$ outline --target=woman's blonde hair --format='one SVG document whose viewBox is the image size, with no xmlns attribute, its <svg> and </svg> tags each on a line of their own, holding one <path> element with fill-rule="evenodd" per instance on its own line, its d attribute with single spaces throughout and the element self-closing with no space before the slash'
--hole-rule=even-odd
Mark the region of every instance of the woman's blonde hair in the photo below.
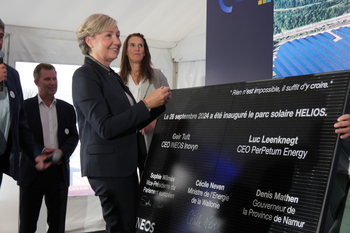
<svg viewBox="0 0 350 233">
<path fill-rule="evenodd" d="M 87 44 L 85 40 L 86 37 L 89 36 L 93 37 L 107 30 L 116 26 L 117 25 L 117 21 L 109 16 L 108 15 L 100 14 L 95 14 L 88 16 L 80 26 L 76 32 L 78 44 L 83 54 L 85 55 L 89 54 L 90 50 L 90 48 Z"/>
</svg>

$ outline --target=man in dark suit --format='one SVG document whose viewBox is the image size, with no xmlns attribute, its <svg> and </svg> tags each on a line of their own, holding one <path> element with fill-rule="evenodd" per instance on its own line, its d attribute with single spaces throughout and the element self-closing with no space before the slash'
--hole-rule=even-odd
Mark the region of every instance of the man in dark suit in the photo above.
<svg viewBox="0 0 350 233">
<path fill-rule="evenodd" d="M 53 164 L 44 171 L 39 172 L 28 164 L 26 160 L 21 160 L 19 186 L 20 184 L 20 233 L 35 233 L 43 196 L 45 196 L 45 201 L 48 212 L 47 222 L 49 227 L 48 233 L 64 233 L 67 201 L 69 182 L 69 158 L 76 148 L 79 139 L 76 127 L 76 115 L 73 106 L 65 102 L 54 97 L 57 90 L 57 80 L 55 68 L 51 64 L 41 63 L 34 69 L 34 81 L 38 88 L 38 95 L 32 98 L 25 100 L 24 105 L 25 111 L 27 115 L 29 126 L 34 135 L 35 143 L 41 147 L 45 154 L 49 154 Z"/>
<path fill-rule="evenodd" d="M 37 169 L 45 169 L 50 163 L 43 163 L 47 156 L 41 154 L 40 148 L 35 148 L 34 139 L 28 127 L 27 120 L 24 111 L 22 90 L 18 72 L 13 68 L 5 64 L 0 64 L 0 143 L 0 187 L 1 184 L 3 173 L 7 174 L 17 180 L 19 172 L 19 165 L 20 151 L 24 150 L 24 159 L 28 161 L 29 165 L 34 169 L 35 161 Z M 0 18 L 0 50 L 2 49 L 5 26 Z"/>
</svg>

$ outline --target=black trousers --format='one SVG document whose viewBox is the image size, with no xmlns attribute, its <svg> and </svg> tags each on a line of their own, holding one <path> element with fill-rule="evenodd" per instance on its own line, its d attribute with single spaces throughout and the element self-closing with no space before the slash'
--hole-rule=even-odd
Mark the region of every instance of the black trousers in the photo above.
<svg viewBox="0 0 350 233">
<path fill-rule="evenodd" d="M 101 203 L 103 216 L 106 223 L 106 232 L 111 233 L 134 233 L 135 231 L 136 218 L 138 194 L 138 185 L 137 172 L 128 177 L 88 177 L 89 182 L 92 188 L 95 192 L 95 195 L 99 197 Z"/>
<path fill-rule="evenodd" d="M 41 173 L 38 178 L 38 175 L 35 180 L 28 186 L 20 187 L 20 226 L 19 233 L 35 233 L 37 227 L 37 223 L 40 212 L 43 197 L 45 197 L 45 202 L 47 209 L 47 221 L 49 228 L 48 233 L 65 233 L 65 224 L 67 203 L 68 193 L 68 188 L 65 184 L 63 180 L 54 181 L 40 177 Z"/>
</svg>

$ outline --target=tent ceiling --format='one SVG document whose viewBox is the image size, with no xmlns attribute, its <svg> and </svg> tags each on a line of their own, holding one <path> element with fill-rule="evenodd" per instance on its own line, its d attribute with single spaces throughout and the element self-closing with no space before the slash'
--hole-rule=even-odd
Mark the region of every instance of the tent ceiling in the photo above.
<svg viewBox="0 0 350 233">
<path fill-rule="evenodd" d="M 206 21 L 206 0 L 0 0 L 0 17 L 6 25 L 12 25 L 39 28 L 70 31 L 75 31 L 86 17 L 95 13 L 103 13 L 109 15 L 118 21 L 118 26 L 122 36 L 126 36 L 131 33 L 138 32 L 144 34 L 146 38 L 170 43 L 179 41 Z"/>
</svg>

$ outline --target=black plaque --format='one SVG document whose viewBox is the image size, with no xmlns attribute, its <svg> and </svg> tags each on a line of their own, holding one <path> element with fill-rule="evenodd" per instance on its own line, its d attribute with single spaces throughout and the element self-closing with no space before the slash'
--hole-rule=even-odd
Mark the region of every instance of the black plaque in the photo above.
<svg viewBox="0 0 350 233">
<path fill-rule="evenodd" d="M 238 83 L 174 90 L 172 102 L 168 104 L 166 112 L 159 118 L 146 166 L 140 185 L 140 200 L 136 227 L 138 232 L 171 233 L 293 232 L 319 232 L 325 217 L 324 207 L 328 204 L 334 169 L 337 165 L 339 136 L 334 133 L 334 124 L 339 116 L 346 112 L 350 73 L 346 72 L 326 73 L 328 74 L 309 75 L 270 80 Z"/>
</svg>

